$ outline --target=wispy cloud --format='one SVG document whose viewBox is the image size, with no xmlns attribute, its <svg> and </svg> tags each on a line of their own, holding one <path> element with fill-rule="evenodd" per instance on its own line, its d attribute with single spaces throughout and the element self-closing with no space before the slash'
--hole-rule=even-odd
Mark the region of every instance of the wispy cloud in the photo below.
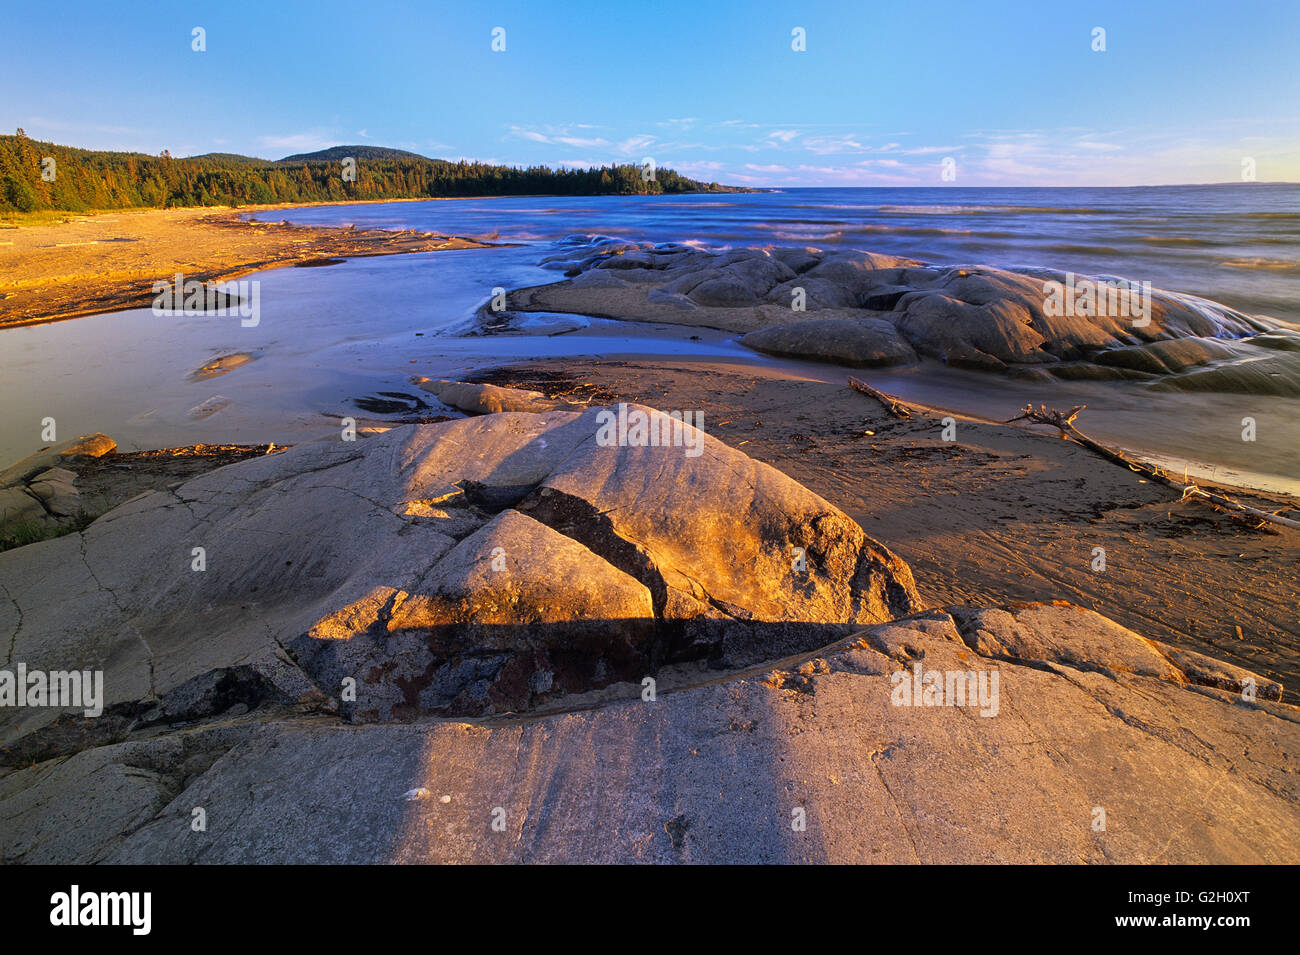
<svg viewBox="0 0 1300 955">
<path fill-rule="evenodd" d="M 550 145 L 563 145 L 575 148 L 608 148 L 611 144 L 609 140 L 599 137 L 577 136 L 571 132 L 575 129 L 590 129 L 596 127 L 586 124 L 576 124 L 571 126 L 559 127 L 544 127 L 540 129 L 516 126 L 511 126 L 509 132 L 514 136 L 533 142 Z"/>
<path fill-rule="evenodd" d="M 1196 137 L 1173 137 L 1166 131 L 1148 128 L 1063 126 L 1059 128 L 959 130 L 935 139 L 895 127 L 882 131 L 867 123 L 760 123 L 740 118 L 715 122 L 687 118 L 657 120 L 630 129 L 574 123 L 557 126 L 507 126 L 505 138 L 555 150 L 568 149 L 590 158 L 557 160 L 553 156 L 519 157 L 525 161 L 585 167 L 653 155 L 658 164 L 697 178 L 747 185 L 797 186 L 872 185 L 942 186 L 950 182 L 942 177 L 945 159 L 953 159 L 958 173 L 954 185 L 1074 185 L 1230 181 L 1239 174 L 1241 156 L 1256 158 L 1261 179 L 1295 179 L 1299 172 L 1294 149 L 1281 137 L 1252 135 L 1255 129 L 1201 130 Z M 677 133 L 689 129 L 689 136 L 658 136 L 644 131 L 647 127 Z"/>
<path fill-rule="evenodd" d="M 265 135 L 258 137 L 258 145 L 264 149 L 289 153 L 314 152 L 340 143 L 338 136 L 322 130 L 314 130 L 305 132 L 274 135 Z"/>
<path fill-rule="evenodd" d="M 772 142 L 778 142 L 784 144 L 789 144 L 799 136 L 799 131 L 791 129 L 780 129 L 769 132 L 764 138 L 765 141 Z"/>
<path fill-rule="evenodd" d="M 629 137 L 618 144 L 617 149 L 622 155 L 628 155 L 641 152 L 652 144 L 656 142 L 656 137 L 642 134 Z"/>
</svg>

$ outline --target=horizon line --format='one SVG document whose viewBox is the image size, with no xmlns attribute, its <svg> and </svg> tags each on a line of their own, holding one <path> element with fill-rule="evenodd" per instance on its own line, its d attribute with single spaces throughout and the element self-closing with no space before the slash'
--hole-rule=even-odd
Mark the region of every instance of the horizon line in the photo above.
<svg viewBox="0 0 1300 955">
<path fill-rule="evenodd" d="M 1171 182 L 1116 184 L 989 184 L 959 185 L 953 182 L 943 182 L 933 185 L 916 184 L 790 185 L 732 184 L 720 179 L 701 179 L 690 175 L 686 177 L 702 183 L 756 191 L 778 191 L 796 189 L 1044 189 L 1131 189 L 1248 186 L 1300 185 L 1300 180 L 1232 180 L 1212 182 Z M 353 143 L 339 143 L 303 153 L 293 153 L 277 159 L 237 152 L 210 151 L 169 158 L 180 160 L 201 158 L 207 156 L 229 156 L 271 163 L 280 163 L 292 158 L 347 147 L 390 150 L 428 161 L 452 163 L 467 162 L 518 169 L 536 168 L 538 164 L 525 164 L 514 162 L 492 162 L 464 156 L 454 159 L 427 155 L 398 147 Z M 32 142 L 89 152 L 117 153 L 155 158 L 161 155 L 130 149 L 101 149 L 70 145 L 13 133 L 0 134 L 0 138 L 23 138 Z M 557 171 L 564 169 L 598 169 L 639 165 L 634 160 L 589 165 L 562 163 L 542 163 L 541 167 Z M 662 165 L 663 169 L 678 172 L 672 165 Z"/>
</svg>

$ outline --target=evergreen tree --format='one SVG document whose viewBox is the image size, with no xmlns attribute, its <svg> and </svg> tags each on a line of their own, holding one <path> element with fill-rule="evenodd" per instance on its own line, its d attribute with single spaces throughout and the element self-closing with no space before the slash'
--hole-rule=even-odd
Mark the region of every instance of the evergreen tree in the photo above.
<svg viewBox="0 0 1300 955">
<path fill-rule="evenodd" d="M 74 210 L 199 205 L 275 204 L 329 200 L 514 195 L 660 194 L 665 193 L 746 191 L 692 180 L 667 169 L 657 169 L 654 181 L 643 180 L 640 166 L 624 165 L 585 169 L 492 166 L 463 160 L 450 162 L 379 150 L 357 159 L 357 182 L 343 182 L 337 158 L 304 158 L 275 162 L 221 154 L 176 159 L 165 150 L 160 156 L 90 151 L 36 142 L 21 136 L 0 136 L 0 211 L 44 209 Z M 55 158 L 58 176 L 53 184 L 39 177 L 44 156 Z"/>
</svg>

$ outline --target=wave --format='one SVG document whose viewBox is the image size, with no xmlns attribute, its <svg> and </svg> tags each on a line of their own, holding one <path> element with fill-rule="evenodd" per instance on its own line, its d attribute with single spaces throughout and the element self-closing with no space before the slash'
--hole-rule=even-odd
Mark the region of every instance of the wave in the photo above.
<svg viewBox="0 0 1300 955">
<path fill-rule="evenodd" d="M 1142 236 L 1137 239 L 1143 243 L 1153 245 L 1186 246 L 1212 246 L 1220 244 L 1217 240 L 1198 237 L 1184 236 Z"/>
<path fill-rule="evenodd" d="M 924 206 L 883 205 L 876 207 L 879 211 L 898 214 L 955 215 L 1037 214 L 1052 215 L 1066 214 L 1075 215 L 1113 215 L 1115 210 L 1108 210 L 1084 207 L 1059 207 L 1004 205 L 980 206 L 948 206 L 942 205 Z"/>
<path fill-rule="evenodd" d="M 1061 243 L 1059 244 L 1045 244 L 1037 247 L 1042 250 L 1049 252 L 1058 252 L 1076 254 L 1089 254 L 1113 256 L 1119 256 L 1125 254 L 1113 247 L 1082 244 L 1075 244 Z"/>
<path fill-rule="evenodd" d="M 1219 265 L 1225 267 L 1252 270 L 1259 270 L 1295 274 L 1300 274 L 1300 262 L 1260 258 L 1241 258 L 1221 261 Z"/>
<path fill-rule="evenodd" d="M 1014 233 L 975 232 L 975 230 L 936 227 L 894 226 L 870 224 L 848 228 L 841 231 L 850 234 L 885 234 L 933 236 L 948 235 L 989 237 L 1014 237 Z"/>
<path fill-rule="evenodd" d="M 1009 232 L 978 232 L 974 230 L 937 227 L 895 226 L 879 224 L 854 225 L 835 222 L 815 223 L 791 222 L 778 224 L 753 224 L 754 232 L 743 233 L 731 236 L 735 238 L 753 237 L 762 238 L 756 234 L 765 231 L 782 238 L 817 238 L 821 236 L 790 232 L 791 227 L 806 225 L 838 225 L 843 227 L 825 233 L 825 237 L 836 237 L 848 235 L 948 236 L 987 238 L 1015 238 L 1017 234 Z"/>
<path fill-rule="evenodd" d="M 835 232 L 820 234 L 813 234 L 795 233 L 776 230 L 773 230 L 773 235 L 777 238 L 793 241 L 831 241 L 842 237 L 840 232 Z"/>
</svg>

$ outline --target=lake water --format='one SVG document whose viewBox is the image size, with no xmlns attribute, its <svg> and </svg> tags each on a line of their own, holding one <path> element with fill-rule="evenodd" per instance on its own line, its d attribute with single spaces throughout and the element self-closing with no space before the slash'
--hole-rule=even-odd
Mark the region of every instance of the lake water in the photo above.
<svg viewBox="0 0 1300 955">
<path fill-rule="evenodd" d="M 839 247 L 906 255 L 937 263 L 1051 267 L 1083 273 L 1111 274 L 1217 300 L 1243 311 L 1266 314 L 1300 325 L 1300 185 L 1243 183 L 1232 185 L 1113 188 L 837 188 L 795 189 L 769 193 L 643 197 L 537 197 L 299 208 L 260 214 L 258 218 L 322 225 L 348 224 L 389 229 L 413 228 L 444 234 L 499 237 L 502 241 L 550 242 L 572 233 L 597 233 L 635 240 L 688 242 L 715 249 L 763 245 Z"/>
<path fill-rule="evenodd" d="M 383 392 L 415 393 L 408 376 L 452 377 L 505 362 L 550 357 L 668 356 L 734 364 L 756 364 L 820 380 L 843 381 L 843 368 L 765 358 L 739 346 L 725 333 L 592 320 L 564 335 L 460 337 L 455 333 L 493 290 L 555 281 L 557 274 L 537 267 L 561 237 L 580 234 L 690 243 L 709 248 L 780 245 L 856 248 L 909 255 L 935 263 L 1044 266 L 1115 275 L 1200 295 L 1300 326 L 1300 186 L 1247 184 L 1232 186 L 1119 189 L 814 189 L 755 194 L 652 197 L 529 197 L 305 207 L 259 213 L 258 218 L 321 225 L 346 224 L 496 238 L 517 247 L 354 259 L 329 268 L 280 268 L 258 273 L 261 317 L 257 327 L 244 327 L 237 316 L 158 316 L 140 309 L 0 332 L 0 461 L 9 462 L 42 446 L 39 421 L 54 416 L 61 438 L 102 430 L 130 449 L 204 442 L 291 443 L 337 430 L 340 416 L 366 417 L 355 400 Z M 1030 384 L 927 365 L 865 374 L 884 390 L 958 411 L 1008 418 L 1027 401 L 1088 405 L 1087 430 L 1106 440 L 1193 463 L 1250 483 L 1299 490 L 1300 400 L 1249 396 L 1156 394 L 1128 384 Z M 257 359 L 220 377 L 201 379 L 190 374 L 214 357 L 249 352 Z M 1240 441 L 1240 418 L 1256 417 L 1258 441 Z"/>
</svg>

